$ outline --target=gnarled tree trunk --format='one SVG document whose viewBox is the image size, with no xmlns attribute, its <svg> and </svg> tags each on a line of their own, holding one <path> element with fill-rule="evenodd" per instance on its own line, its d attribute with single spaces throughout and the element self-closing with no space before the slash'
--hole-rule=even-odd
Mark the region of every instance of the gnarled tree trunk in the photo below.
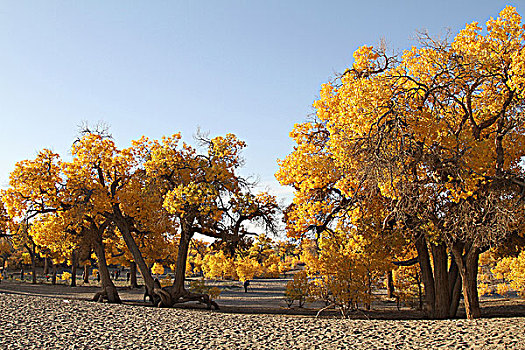
<svg viewBox="0 0 525 350">
<path fill-rule="evenodd" d="M 188 232 L 183 232 L 182 231 L 178 248 L 177 261 L 174 282 L 172 288 L 171 294 L 174 298 L 175 296 L 184 294 L 185 290 L 184 286 L 185 278 L 186 265 L 189 246 L 192 236 L 192 234 Z"/>
<path fill-rule="evenodd" d="M 185 289 L 184 285 L 185 281 L 186 264 L 187 260 L 189 247 L 193 233 L 189 224 L 183 222 L 182 227 L 180 240 L 179 242 L 174 284 L 167 290 L 170 294 L 159 293 L 161 300 L 158 306 L 171 306 L 177 302 L 196 301 L 206 304 L 208 308 L 214 307 L 215 309 L 219 309 L 218 305 L 213 301 L 210 298 L 208 294 L 193 293 Z"/>
<path fill-rule="evenodd" d="M 464 299 L 466 315 L 468 319 L 472 319 L 479 318 L 481 315 L 477 286 L 477 280 L 479 257 L 479 250 L 469 244 L 470 245 L 457 245 L 453 246 L 452 250 L 457 263 L 462 282 L 462 288 Z"/>
<path fill-rule="evenodd" d="M 149 296 L 153 304 L 162 307 L 169 307 L 179 302 L 194 301 L 200 301 L 207 304 L 209 307 L 213 306 L 218 310 L 218 305 L 214 302 L 210 300 L 208 295 L 191 293 L 185 290 L 184 286 L 186 263 L 190 240 L 193 234 L 190 223 L 192 218 L 187 218 L 188 221 L 183 220 L 181 227 L 181 237 L 178 249 L 177 265 L 174 283 L 170 288 L 161 288 L 160 283 L 152 278 L 151 272 L 146 263 L 131 233 L 130 228 L 117 203 L 113 207 L 113 219 L 119 230 L 144 280 L 146 291 L 145 296 Z"/>
<path fill-rule="evenodd" d="M 111 280 L 109 271 L 107 265 L 104 246 L 102 240 L 94 242 L 94 249 L 97 260 L 100 276 L 102 284 L 102 291 L 94 295 L 93 301 L 101 301 L 106 298 L 110 303 L 120 303 L 121 301 L 115 286 Z"/>
<path fill-rule="evenodd" d="M 119 229 L 126 244 L 129 250 L 132 255 L 136 265 L 140 272 L 143 278 L 145 285 L 147 295 L 154 296 L 155 282 L 147 265 L 131 233 L 130 228 L 117 203 L 113 207 L 113 218 L 115 223 Z"/>
</svg>

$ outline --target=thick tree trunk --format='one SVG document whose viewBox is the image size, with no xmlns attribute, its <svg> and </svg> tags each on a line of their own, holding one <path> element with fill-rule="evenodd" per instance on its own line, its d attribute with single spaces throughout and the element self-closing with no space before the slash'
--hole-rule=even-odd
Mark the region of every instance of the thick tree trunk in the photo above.
<svg viewBox="0 0 525 350">
<path fill-rule="evenodd" d="M 77 264 L 77 257 L 76 250 L 73 250 L 71 254 L 72 266 L 71 278 L 71 282 L 70 286 L 72 287 L 76 287 L 77 283 L 76 285 Z"/>
<path fill-rule="evenodd" d="M 479 304 L 479 299 L 477 285 L 478 264 L 479 260 L 479 254 L 475 251 L 470 251 L 467 255 L 462 275 L 463 285 L 463 291 L 465 307 L 466 314 L 468 319 L 480 318 L 481 312 Z"/>
<path fill-rule="evenodd" d="M 186 290 L 184 286 L 185 279 L 186 265 L 190 243 L 193 233 L 189 224 L 183 222 L 182 226 L 181 235 L 178 250 L 177 261 L 175 273 L 174 282 L 170 289 L 168 290 L 169 294 L 163 291 L 158 296 L 162 299 L 157 306 L 170 306 L 179 302 L 194 301 L 198 301 L 207 305 L 208 308 L 214 307 L 215 309 L 219 309 L 218 305 L 210 299 L 209 295 L 206 294 L 192 293 Z"/>
<path fill-rule="evenodd" d="M 181 235 L 179 243 L 174 282 L 172 288 L 172 296 L 182 295 L 185 291 L 184 287 L 186 266 L 187 259 L 190 241 L 191 241 L 192 233 L 188 232 L 181 232 Z"/>
<path fill-rule="evenodd" d="M 415 243 L 416 249 L 418 253 L 418 259 L 420 267 L 421 273 L 421 277 L 424 287 L 424 309 L 430 317 L 433 317 L 434 310 L 435 296 L 435 287 L 433 274 L 432 269 L 430 262 L 430 258 L 426 241 L 425 237 L 421 234 L 420 236 L 416 238 Z"/>
<path fill-rule="evenodd" d="M 137 266 L 135 262 L 133 261 L 131 262 L 130 263 L 130 284 L 131 288 L 137 288 L 139 287 L 137 281 Z"/>
<path fill-rule="evenodd" d="M 387 297 L 390 298 L 394 298 L 394 293 L 395 287 L 393 281 L 393 274 L 391 269 L 390 271 L 388 271 L 386 275 L 387 279 L 387 286 L 386 284 L 387 290 Z"/>
<path fill-rule="evenodd" d="M 434 270 L 435 297 L 432 318 L 439 319 L 444 319 L 449 317 L 450 305 L 450 299 L 448 275 L 448 258 L 446 246 L 442 244 L 436 245 L 430 244 L 432 252 L 432 258 Z"/>
<path fill-rule="evenodd" d="M 128 225 L 120 210 L 117 205 L 114 205 L 113 209 L 115 217 L 115 222 L 120 231 L 125 242 L 143 278 L 146 288 L 146 293 L 151 296 L 154 294 L 155 282 L 147 265 L 131 233 Z"/>
<path fill-rule="evenodd" d="M 97 260 L 103 290 L 95 295 L 94 300 L 97 301 L 101 301 L 106 297 L 109 303 L 120 303 L 121 301 L 115 286 L 111 280 L 110 275 L 107 264 L 106 259 L 104 246 L 102 240 L 94 243 L 94 249 Z"/>
</svg>

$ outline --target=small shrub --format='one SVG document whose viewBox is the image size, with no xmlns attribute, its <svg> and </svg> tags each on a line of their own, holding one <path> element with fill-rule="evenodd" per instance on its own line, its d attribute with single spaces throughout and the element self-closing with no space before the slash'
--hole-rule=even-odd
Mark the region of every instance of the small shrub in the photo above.
<svg viewBox="0 0 525 350">
<path fill-rule="evenodd" d="M 300 271 L 294 275 L 293 280 L 289 281 L 286 286 L 285 299 L 290 308 L 296 299 L 297 300 L 300 308 L 303 307 L 309 292 L 309 286 L 308 279 L 306 271 Z"/>
<path fill-rule="evenodd" d="M 67 272 L 63 272 L 61 276 L 61 280 L 68 282 L 70 281 L 72 277 L 71 273 L 70 273 L 66 271 Z"/>
<path fill-rule="evenodd" d="M 207 286 L 205 284 L 205 280 L 203 279 L 199 279 L 191 281 L 190 280 L 189 288 L 191 292 L 199 294 L 208 294 L 211 300 L 212 299 L 217 299 L 222 291 L 221 290 L 220 288 Z"/>
</svg>

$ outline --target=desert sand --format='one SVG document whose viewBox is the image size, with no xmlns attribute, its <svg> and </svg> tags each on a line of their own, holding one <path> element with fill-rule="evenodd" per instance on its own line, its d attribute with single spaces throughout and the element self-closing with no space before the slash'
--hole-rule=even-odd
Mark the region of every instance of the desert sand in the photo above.
<svg viewBox="0 0 525 350">
<path fill-rule="evenodd" d="M 357 319 L 341 319 L 333 312 L 325 317 L 315 318 L 314 307 L 301 310 L 286 308 L 278 281 L 273 285 L 268 281 L 254 281 L 248 294 L 231 284 L 230 290 L 226 289 L 218 301 L 221 306 L 221 311 L 210 311 L 191 305 L 180 308 L 163 309 L 141 306 L 141 290 L 121 289 L 120 294 L 124 301 L 123 306 L 87 301 L 96 287 L 76 287 L 37 285 L 4 281 L 0 286 L 0 349 L 257 349 L 433 349 L 437 348 L 456 349 L 525 349 L 525 317 L 490 317 L 471 321 L 463 319 L 445 320 L 407 319 L 376 319 L 386 315 L 396 316 L 394 311 L 388 312 L 390 306 L 385 306 L 374 312 L 356 314 Z M 522 303 L 516 303 L 516 309 L 523 308 Z"/>
</svg>

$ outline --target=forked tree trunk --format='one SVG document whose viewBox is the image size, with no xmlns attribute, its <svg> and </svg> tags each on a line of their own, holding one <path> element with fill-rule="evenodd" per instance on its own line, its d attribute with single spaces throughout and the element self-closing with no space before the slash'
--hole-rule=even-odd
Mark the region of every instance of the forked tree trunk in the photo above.
<svg viewBox="0 0 525 350">
<path fill-rule="evenodd" d="M 93 299 L 96 301 L 101 301 L 106 297 L 109 303 L 121 303 L 121 301 L 115 286 L 111 280 L 109 271 L 107 265 L 104 246 L 102 240 L 94 243 L 94 249 L 97 260 L 103 290 L 95 295 Z"/>
<path fill-rule="evenodd" d="M 479 251 L 475 248 L 469 247 L 463 255 L 463 250 L 459 247 L 454 247 L 453 251 L 459 270 L 461 277 L 465 308 L 467 319 L 472 319 L 479 318 L 481 315 L 477 286 L 477 280 L 479 257 Z"/>
<path fill-rule="evenodd" d="M 178 255 L 176 272 L 174 284 L 168 290 L 163 290 L 158 282 L 153 279 L 151 272 L 146 263 L 131 233 L 130 228 L 118 205 L 116 203 L 113 207 L 113 219 L 119 230 L 144 280 L 146 291 L 145 295 L 149 295 L 153 303 L 160 307 L 163 306 L 172 306 L 174 303 L 194 300 L 203 302 L 207 304 L 210 309 L 212 305 L 218 310 L 218 305 L 214 302 L 210 300 L 208 295 L 188 293 L 184 288 L 186 262 L 190 239 L 192 235 L 191 226 L 192 218 L 186 217 L 181 226 L 181 244 L 178 249 Z"/>
<path fill-rule="evenodd" d="M 209 309 L 213 306 L 215 309 L 219 309 L 218 305 L 210 299 L 208 294 L 192 293 L 186 290 L 184 285 L 187 259 L 189 247 L 193 233 L 189 224 L 183 222 L 181 226 L 181 235 L 178 248 L 177 260 L 175 273 L 174 282 L 169 291 L 169 296 L 162 293 L 160 294 L 161 300 L 158 306 L 171 306 L 176 302 L 197 301 L 206 304 Z"/>
<path fill-rule="evenodd" d="M 132 255 L 137 267 L 142 275 L 144 281 L 147 294 L 151 296 L 154 294 L 155 282 L 147 265 L 131 233 L 127 222 L 126 221 L 117 204 L 113 205 L 114 219 L 115 223 L 119 229 L 126 244 L 129 250 Z"/>
</svg>

